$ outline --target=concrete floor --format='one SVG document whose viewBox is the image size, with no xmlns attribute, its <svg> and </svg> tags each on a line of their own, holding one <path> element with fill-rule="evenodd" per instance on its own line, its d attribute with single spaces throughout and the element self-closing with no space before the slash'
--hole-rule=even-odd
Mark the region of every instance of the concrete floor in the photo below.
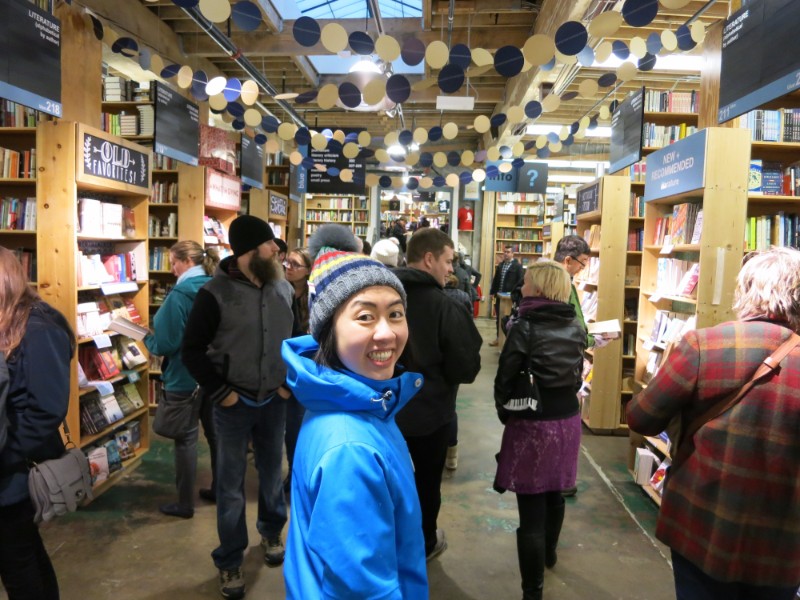
<svg viewBox="0 0 800 600">
<path fill-rule="evenodd" d="M 55 566 L 64 600 L 83 599 L 143 600 L 219 598 L 215 570 L 209 554 L 217 543 L 214 506 L 199 499 L 194 519 L 184 520 L 162 516 L 156 506 L 174 499 L 171 441 L 157 440 L 139 468 L 88 507 L 45 526 L 42 534 Z M 585 429 L 579 467 L 579 494 L 569 499 L 557 566 L 546 574 L 545 597 L 551 600 L 596 600 L 615 599 L 664 600 L 674 598 L 668 550 L 652 538 L 657 508 L 634 485 L 626 468 L 627 438 L 594 436 Z M 510 493 L 499 495 L 491 489 L 502 428 L 493 409 L 492 389 L 499 353 L 484 343 L 482 371 L 474 385 L 462 386 L 459 397 L 460 457 L 458 470 L 447 474 L 443 486 L 443 504 L 439 523 L 446 531 L 450 549 L 429 564 L 430 597 L 435 600 L 503 600 L 521 597 L 515 542 L 517 519 L 515 497 Z M 249 598 L 278 599 L 285 596 L 281 570 L 265 567 L 255 526 L 255 499 L 247 507 L 251 544 L 244 563 Z M 199 484 L 207 484 L 209 474 L 207 450 L 201 441 Z M 478 324 L 486 341 L 494 337 L 494 323 L 483 318 Z M 248 482 L 249 498 L 255 498 L 255 472 L 251 471 Z"/>
</svg>

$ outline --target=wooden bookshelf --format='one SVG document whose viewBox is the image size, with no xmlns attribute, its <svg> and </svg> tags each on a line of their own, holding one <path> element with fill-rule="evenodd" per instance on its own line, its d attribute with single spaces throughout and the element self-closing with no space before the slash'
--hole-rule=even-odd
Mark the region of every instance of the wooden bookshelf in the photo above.
<svg viewBox="0 0 800 600">
<path fill-rule="evenodd" d="M 307 239 L 320 225 L 328 223 L 339 223 L 351 228 L 355 234 L 365 240 L 370 222 L 370 206 L 368 197 L 355 195 L 340 195 L 306 194 L 305 199 L 304 222 L 304 232 Z"/>
<path fill-rule="evenodd" d="M 539 194 L 530 194 L 506 192 L 489 192 L 485 194 L 488 201 L 493 202 L 495 207 L 495 220 L 493 252 L 494 264 L 502 259 L 505 246 L 510 245 L 514 250 L 515 258 L 525 267 L 542 256 L 544 241 L 542 236 L 545 204 L 543 197 Z"/>
</svg>

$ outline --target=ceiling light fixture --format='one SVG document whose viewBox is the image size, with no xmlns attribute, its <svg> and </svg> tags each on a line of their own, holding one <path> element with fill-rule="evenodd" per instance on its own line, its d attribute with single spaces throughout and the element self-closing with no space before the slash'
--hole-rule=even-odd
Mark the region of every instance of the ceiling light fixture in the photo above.
<svg viewBox="0 0 800 600">
<path fill-rule="evenodd" d="M 380 67 L 372 60 L 368 58 L 362 58 L 362 59 L 353 64 L 349 69 L 349 73 L 375 73 L 379 74 L 383 72 Z"/>
</svg>

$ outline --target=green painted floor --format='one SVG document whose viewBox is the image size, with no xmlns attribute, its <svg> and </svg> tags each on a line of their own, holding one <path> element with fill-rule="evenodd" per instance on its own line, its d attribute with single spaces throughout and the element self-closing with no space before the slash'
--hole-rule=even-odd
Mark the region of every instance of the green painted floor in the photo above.
<svg viewBox="0 0 800 600">
<path fill-rule="evenodd" d="M 194 519 L 182 520 L 161 516 L 156 506 L 174 499 L 171 443 L 157 439 L 138 469 L 88 507 L 44 527 L 42 533 L 58 574 L 62 599 L 125 600 L 219 598 L 215 570 L 209 554 L 217 543 L 214 506 L 199 499 Z M 668 550 L 652 538 L 657 508 L 631 480 L 626 465 L 628 438 L 594 436 L 585 430 L 580 459 L 578 496 L 568 502 L 557 567 L 546 574 L 545 597 L 549 600 L 664 600 L 674 598 Z M 440 524 L 446 531 L 450 549 L 428 565 L 432 600 L 500 600 L 521 598 L 515 545 L 516 505 L 513 494 L 498 495 L 491 487 L 502 428 L 496 418 L 492 400 L 492 388 L 499 352 L 484 344 L 482 371 L 474 385 L 462 386 L 459 397 L 460 457 L 458 470 L 445 476 Z M 248 474 L 250 545 L 244 564 L 249 598 L 280 599 L 285 597 L 281 571 L 264 566 L 255 528 L 255 471 Z M 199 486 L 208 484 L 208 453 L 201 440 Z M 494 337 L 494 323 L 483 319 L 478 324 L 486 341 Z"/>
</svg>

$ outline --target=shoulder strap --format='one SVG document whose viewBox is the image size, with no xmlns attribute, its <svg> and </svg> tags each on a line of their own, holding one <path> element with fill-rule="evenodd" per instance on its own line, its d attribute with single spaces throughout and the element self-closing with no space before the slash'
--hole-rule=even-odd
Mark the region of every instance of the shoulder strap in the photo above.
<svg viewBox="0 0 800 600">
<path fill-rule="evenodd" d="M 769 356 L 763 360 L 749 381 L 745 383 L 739 391 L 725 398 L 691 421 L 682 436 L 684 443 L 680 444 L 678 451 L 673 459 L 673 466 L 680 465 L 694 451 L 694 445 L 691 441 L 695 433 L 704 425 L 728 410 L 741 400 L 757 382 L 778 369 L 783 359 L 796 347 L 800 344 L 800 335 L 793 332 L 789 338 Z"/>
</svg>

